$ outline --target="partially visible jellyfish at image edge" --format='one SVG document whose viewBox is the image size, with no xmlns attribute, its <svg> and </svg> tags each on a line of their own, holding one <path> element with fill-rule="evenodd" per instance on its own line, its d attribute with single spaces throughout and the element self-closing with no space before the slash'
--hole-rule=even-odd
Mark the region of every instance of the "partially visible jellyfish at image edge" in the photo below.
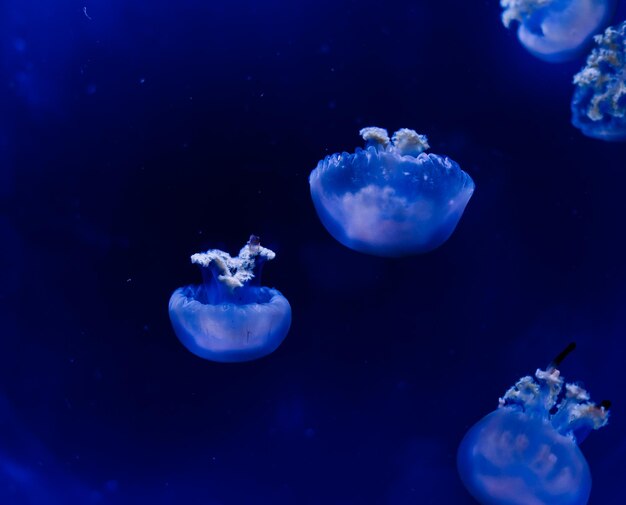
<svg viewBox="0 0 626 505">
<path fill-rule="evenodd" d="M 576 345 L 571 344 L 544 370 L 537 369 L 534 380 L 531 376 L 522 377 L 499 401 L 499 408 L 482 419 L 467 432 L 458 449 L 457 463 L 460 476 L 467 489 L 480 504 L 487 505 L 582 505 L 587 503 L 591 489 L 591 474 L 587 463 L 578 446 L 592 430 L 601 428 L 608 423 L 610 401 L 605 401 L 597 405 L 590 401 L 590 396 L 584 388 L 576 384 L 565 383 L 557 367 L 564 358 Z"/>
<path fill-rule="evenodd" d="M 321 221 L 332 236 L 342 244 L 356 251 L 384 257 L 401 257 L 429 251 L 443 244 L 455 229 L 476 186 L 470 176 L 448 157 L 423 153 L 429 147 L 427 137 L 409 129 L 399 129 L 390 139 L 386 130 L 375 127 L 361 129 L 360 134 L 366 143 L 365 149 L 357 148 L 353 154 L 345 153 L 330 155 L 320 161 L 309 177 L 311 196 Z"/>
<path fill-rule="evenodd" d="M 521 44 L 534 56 L 547 62 L 564 62 L 578 57 L 590 43 L 593 36 L 607 26 L 614 12 L 616 4 L 616 0 L 501 0 L 503 23 L 508 29 L 514 22 L 518 24 L 517 36 Z"/>
<path fill-rule="evenodd" d="M 281 344 L 288 332 L 291 322 L 291 307 L 287 300 L 278 290 L 260 285 L 260 276 L 263 263 L 276 257 L 274 252 L 261 246 L 259 238 L 252 235 L 236 257 L 231 257 L 228 253 L 215 249 L 192 255 L 190 260 L 201 267 L 204 284 L 187 286 L 177 289 L 172 295 L 169 302 L 169 316 L 176 335 L 187 349 L 198 356 L 209 360 L 221 362 L 239 362 L 257 359 L 271 353 Z"/>
<path fill-rule="evenodd" d="M 604 33 L 595 37 L 596 46 L 588 57 L 584 68 L 574 76 L 574 83 L 576 87 L 571 104 L 572 118 L 573 125 L 581 130 L 584 135 L 597 139 L 608 141 L 626 141 L 626 20 L 618 26 L 607 28 Z"/>
</svg>

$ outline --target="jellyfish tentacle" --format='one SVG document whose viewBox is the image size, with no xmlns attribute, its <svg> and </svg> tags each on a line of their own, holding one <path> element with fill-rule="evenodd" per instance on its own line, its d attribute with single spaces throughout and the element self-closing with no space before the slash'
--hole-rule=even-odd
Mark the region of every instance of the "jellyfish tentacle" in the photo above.
<svg viewBox="0 0 626 505">
<path fill-rule="evenodd" d="M 390 141 L 387 130 L 379 127 L 368 127 L 361 129 L 359 133 L 366 142 L 366 147 L 385 148 L 389 145 Z"/>
<path fill-rule="evenodd" d="M 548 368 L 557 368 L 576 348 L 576 342 L 570 342 L 560 353 L 556 355 L 548 366 Z"/>
</svg>

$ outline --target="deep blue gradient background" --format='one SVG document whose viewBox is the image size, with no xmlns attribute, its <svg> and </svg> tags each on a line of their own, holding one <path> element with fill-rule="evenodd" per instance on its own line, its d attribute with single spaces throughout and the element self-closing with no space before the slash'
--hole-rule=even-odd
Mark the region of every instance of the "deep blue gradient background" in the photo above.
<svg viewBox="0 0 626 505">
<path fill-rule="evenodd" d="M 325 0 L 275 1 L 4 0 L 0 7 L 0 504 L 352 505 L 473 504 L 457 476 L 454 453 L 466 429 L 496 407 L 498 397 L 518 378 L 544 365 L 572 339 L 579 348 L 561 367 L 567 380 L 582 380 L 596 400 L 613 400 L 611 426 L 591 435 L 582 447 L 595 478 L 590 504 L 623 505 L 626 499 L 626 248 L 625 231 L 626 146 L 587 139 L 570 125 L 571 78 L 583 61 L 553 66 L 532 58 L 500 23 L 498 2 Z M 434 153 L 450 155 L 472 176 L 478 187 L 454 236 L 438 250 L 419 257 L 391 261 L 358 254 L 337 244 L 319 223 L 308 194 L 308 174 L 323 155 L 359 146 L 358 129 L 370 125 L 413 128 L 428 135 Z M 192 356 L 175 338 L 167 317 L 167 301 L 174 288 L 201 280 L 188 256 L 213 246 L 235 253 L 253 231 L 279 255 L 265 270 L 264 283 L 282 290 L 293 306 L 293 328 L 283 345 L 268 358 L 245 364 L 215 364 Z M 626 18 L 624 1 L 615 20 Z"/>
</svg>

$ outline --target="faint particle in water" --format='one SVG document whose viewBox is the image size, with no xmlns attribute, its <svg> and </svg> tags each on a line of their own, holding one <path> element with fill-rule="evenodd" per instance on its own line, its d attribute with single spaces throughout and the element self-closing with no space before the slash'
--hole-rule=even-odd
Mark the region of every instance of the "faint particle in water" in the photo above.
<svg viewBox="0 0 626 505">
<path fill-rule="evenodd" d="M 204 283 L 198 286 L 192 285 L 177 289 L 172 295 L 169 302 L 169 316 L 176 335 L 186 348 L 196 355 L 209 360 L 223 362 L 239 362 L 257 359 L 271 353 L 281 344 L 288 332 L 291 322 L 291 307 L 287 300 L 277 289 L 260 286 L 260 276 L 263 263 L 276 257 L 274 252 L 261 246 L 259 238 L 252 235 L 236 257 L 231 257 L 228 253 L 215 249 L 192 255 L 190 260 L 201 267 Z"/>
<path fill-rule="evenodd" d="M 459 474 L 468 491 L 483 505 L 508 505 L 525 504 L 548 505 L 583 505 L 587 503 L 591 489 L 591 477 L 588 465 L 578 446 L 593 429 L 599 429 L 607 424 L 609 402 L 602 402 L 599 406 L 592 402 L 586 390 L 575 384 L 565 384 L 557 367 L 566 355 L 575 347 L 571 344 L 544 370 L 537 369 L 534 380 L 531 376 L 522 377 L 499 401 L 499 408 L 486 416 L 470 429 L 460 444 L 457 456 Z"/>
<path fill-rule="evenodd" d="M 607 28 L 604 33 L 594 37 L 596 44 L 587 59 L 586 64 L 574 77 L 575 89 L 571 105 L 572 117 L 572 122 L 585 136 L 607 141 L 626 141 L 626 20 L 618 26 Z"/>
<path fill-rule="evenodd" d="M 499 0 L 503 9 L 502 22 L 508 28 L 514 23 L 518 23 L 517 36 L 522 45 L 533 55 L 547 62 L 560 62 L 570 60 L 579 56 L 589 44 L 594 34 L 601 30 L 609 23 L 615 8 L 616 0 Z"/>
<path fill-rule="evenodd" d="M 336 153 L 324 158 L 311 173 L 309 179 L 312 199 L 320 219 L 331 235 L 344 245 L 359 252 L 388 257 L 400 257 L 429 251 L 439 246 L 449 238 L 459 221 L 475 187 L 471 177 L 448 157 L 423 153 L 428 147 L 427 137 L 409 129 L 398 130 L 390 139 L 386 130 L 375 127 L 361 129 L 360 133 L 366 144 L 365 149 L 357 148 L 354 153 Z"/>
</svg>

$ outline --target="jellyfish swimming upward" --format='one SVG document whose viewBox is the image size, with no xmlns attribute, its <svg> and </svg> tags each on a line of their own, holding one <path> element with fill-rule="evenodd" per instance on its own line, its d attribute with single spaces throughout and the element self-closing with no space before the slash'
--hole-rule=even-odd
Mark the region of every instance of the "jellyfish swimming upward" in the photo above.
<svg viewBox="0 0 626 505">
<path fill-rule="evenodd" d="M 501 0 L 503 24 L 508 28 L 514 23 L 518 24 L 517 35 L 520 42 L 529 52 L 538 58 L 550 62 L 561 62 L 570 60 L 579 56 L 591 42 L 591 38 L 609 23 L 616 4 L 615 0 Z"/>
<path fill-rule="evenodd" d="M 287 300 L 277 289 L 260 286 L 261 268 L 266 261 L 274 259 L 275 253 L 261 246 L 258 237 L 252 235 L 237 257 L 232 257 L 227 253 L 215 249 L 192 255 L 190 260 L 201 267 L 204 283 L 197 286 L 193 285 L 180 288 L 173 292 L 169 302 L 169 315 L 176 335 L 186 348 L 196 355 L 209 360 L 223 362 L 237 362 L 253 360 L 271 353 L 281 344 L 289 329 L 291 322 L 291 308 Z"/>
<path fill-rule="evenodd" d="M 468 431 L 460 445 L 457 458 L 458 468 L 463 483 L 478 502 L 484 505 L 583 505 L 587 503 L 591 489 L 591 477 L 588 465 L 578 446 L 593 429 L 599 429 L 607 424 L 609 401 L 594 405 L 585 389 L 575 384 L 565 384 L 557 367 L 565 355 L 575 347 L 571 344 L 544 370 L 537 370 L 534 378 L 527 376 L 520 379 L 499 401 L 499 408 L 482 419 Z"/>
<path fill-rule="evenodd" d="M 594 38 L 596 45 L 588 57 L 584 68 L 574 76 L 574 83 L 576 87 L 571 104 L 572 122 L 584 135 L 594 138 L 607 141 L 626 141 L 626 20 L 618 26 L 607 28 L 603 34 L 598 35 Z"/>
<path fill-rule="evenodd" d="M 345 153 L 331 155 L 320 161 L 309 177 L 312 198 L 320 219 L 332 236 L 344 245 L 359 252 L 388 257 L 400 257 L 429 251 L 439 246 L 451 236 L 475 188 L 472 178 L 460 169 L 459 165 L 447 157 L 423 153 L 429 146 L 426 137 L 408 129 L 398 130 L 390 139 L 386 130 L 375 127 L 361 129 L 360 133 L 366 144 L 365 149 L 357 148 L 353 154 Z"/>
</svg>

